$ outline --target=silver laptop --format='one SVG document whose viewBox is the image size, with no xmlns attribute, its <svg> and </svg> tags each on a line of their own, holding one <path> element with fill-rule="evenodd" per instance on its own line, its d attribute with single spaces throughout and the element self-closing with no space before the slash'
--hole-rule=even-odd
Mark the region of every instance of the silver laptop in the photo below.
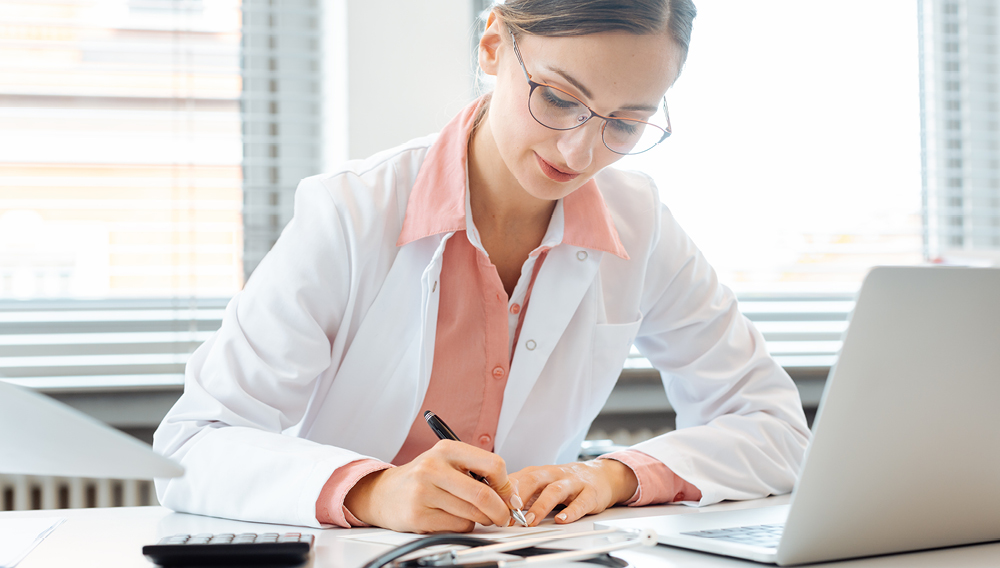
<svg viewBox="0 0 1000 568">
<path fill-rule="evenodd" d="M 155 453 L 150 446 L 48 397 L 0 380 L 0 473 L 123 479 L 151 479 L 155 477 L 176 477 L 183 474 L 183 468 L 173 461 Z"/>
<path fill-rule="evenodd" d="M 703 512 L 594 523 L 600 527 L 649 528 L 657 531 L 659 543 L 781 565 L 790 565 L 1000 540 L 1000 269 L 925 267 L 880 267 L 872 270 L 862 285 L 838 361 L 829 376 L 798 481 L 788 505 L 727 512 Z"/>
</svg>

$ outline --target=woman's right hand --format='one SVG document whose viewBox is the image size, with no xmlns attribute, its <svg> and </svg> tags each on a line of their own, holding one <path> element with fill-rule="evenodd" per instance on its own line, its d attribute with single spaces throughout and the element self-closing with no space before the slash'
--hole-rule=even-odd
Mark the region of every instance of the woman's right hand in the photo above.
<svg viewBox="0 0 1000 568">
<path fill-rule="evenodd" d="M 432 532 L 469 532 L 476 524 L 508 526 L 511 518 L 509 509 L 505 501 L 521 504 L 515 485 L 508 482 L 504 461 L 497 455 L 461 442 L 441 440 L 430 449 L 405 465 L 373 472 L 360 480 L 347 494 L 344 505 L 358 519 L 371 525 L 403 532 L 427 533 Z M 470 471 L 484 477 L 490 482 L 489 486 L 469 476 Z M 505 495 L 500 495 L 494 488 L 502 488 Z"/>
</svg>

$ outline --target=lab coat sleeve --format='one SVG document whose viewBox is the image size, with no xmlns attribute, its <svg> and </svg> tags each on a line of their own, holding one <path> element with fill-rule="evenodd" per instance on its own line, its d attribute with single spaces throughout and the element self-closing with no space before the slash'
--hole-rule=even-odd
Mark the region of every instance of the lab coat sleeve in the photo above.
<svg viewBox="0 0 1000 568">
<path fill-rule="evenodd" d="M 183 478 L 155 480 L 160 503 L 177 511 L 254 521 L 316 526 L 315 503 L 323 485 L 337 467 L 368 456 L 302 439 L 284 432 L 302 419 L 318 377 L 331 366 L 331 343 L 344 317 L 350 295 L 353 246 L 343 227 L 349 220 L 336 206 L 322 180 L 307 177 L 296 191 L 294 217 L 241 292 L 228 304 L 220 330 L 193 353 L 186 368 L 184 392 L 154 435 L 154 449 L 178 461 L 187 469 Z"/>
<path fill-rule="evenodd" d="M 727 499 L 748 499 L 791 492 L 810 435 L 798 392 L 790 377 L 767 352 L 762 335 L 739 311 L 734 293 L 720 284 L 713 269 L 664 206 L 658 210 L 641 307 L 643 319 L 635 345 L 660 372 L 669 399 L 676 413 L 677 430 L 633 446 L 663 463 L 702 491 L 701 506 Z"/>
</svg>

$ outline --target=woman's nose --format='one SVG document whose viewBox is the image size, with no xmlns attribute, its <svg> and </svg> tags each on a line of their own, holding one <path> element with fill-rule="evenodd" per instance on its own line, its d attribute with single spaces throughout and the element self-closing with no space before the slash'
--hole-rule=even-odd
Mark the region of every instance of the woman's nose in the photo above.
<svg viewBox="0 0 1000 568">
<path fill-rule="evenodd" d="M 593 159 L 593 153 L 596 145 L 602 145 L 601 120 L 591 120 L 580 127 L 562 132 L 556 147 L 562 155 L 568 167 L 578 172 L 584 171 L 590 166 Z"/>
</svg>

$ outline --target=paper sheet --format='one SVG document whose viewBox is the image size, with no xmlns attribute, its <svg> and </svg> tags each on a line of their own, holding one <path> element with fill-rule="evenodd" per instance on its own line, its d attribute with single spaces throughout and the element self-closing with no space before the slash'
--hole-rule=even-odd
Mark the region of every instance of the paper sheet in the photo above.
<svg viewBox="0 0 1000 568">
<path fill-rule="evenodd" d="M 45 538 L 67 519 L 60 517 L 37 517 L 33 518 L 8 518 L 0 519 L 0 568 L 13 568 Z"/>
<path fill-rule="evenodd" d="M 559 528 L 549 527 L 485 527 L 480 525 L 469 535 L 487 538 L 500 542 L 505 539 L 529 536 L 544 535 L 545 533 L 559 531 Z M 388 530 L 376 530 L 354 536 L 344 535 L 348 539 L 383 545 L 398 546 L 428 536 L 409 533 L 400 533 Z"/>
</svg>

